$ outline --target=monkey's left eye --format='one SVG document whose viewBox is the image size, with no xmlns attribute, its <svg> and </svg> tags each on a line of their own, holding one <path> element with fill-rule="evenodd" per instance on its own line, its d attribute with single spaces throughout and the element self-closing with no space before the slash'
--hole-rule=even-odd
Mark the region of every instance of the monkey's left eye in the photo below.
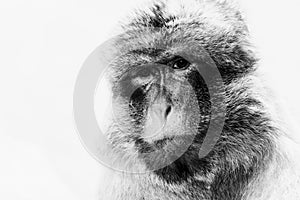
<svg viewBox="0 0 300 200">
<path fill-rule="evenodd" d="M 183 58 L 179 57 L 180 58 L 177 58 L 173 61 L 172 66 L 173 69 L 178 69 L 182 70 L 187 69 L 190 65 L 191 63 Z"/>
</svg>

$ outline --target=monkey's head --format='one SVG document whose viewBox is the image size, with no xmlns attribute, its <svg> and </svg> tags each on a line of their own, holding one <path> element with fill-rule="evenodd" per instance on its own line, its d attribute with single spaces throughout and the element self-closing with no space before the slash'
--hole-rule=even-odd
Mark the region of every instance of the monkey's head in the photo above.
<svg viewBox="0 0 300 200">
<path fill-rule="evenodd" d="M 255 70 L 256 60 L 249 44 L 247 28 L 240 14 L 236 9 L 226 2 L 192 0 L 174 7 L 170 6 L 175 2 L 157 3 L 147 11 L 137 12 L 137 16 L 125 27 L 125 33 L 121 35 L 116 45 L 123 54 L 112 63 L 111 72 L 111 81 L 113 85 L 113 92 L 115 121 L 108 136 L 115 151 L 129 159 L 135 159 L 144 164 L 156 176 L 163 182 L 173 184 L 183 184 L 191 181 L 208 195 L 216 189 L 228 198 L 230 193 L 223 192 L 235 186 L 242 188 L 249 179 L 256 174 L 269 159 L 272 151 L 271 132 L 272 128 L 266 115 L 262 104 L 253 94 L 250 82 Z M 219 116 L 224 116 L 224 122 L 220 135 L 209 153 L 204 157 L 199 157 L 200 150 L 212 120 L 216 120 Z M 212 84 L 211 88 L 215 88 L 213 98 L 220 97 L 223 101 L 219 104 L 214 103 L 207 80 L 202 73 L 209 72 L 214 64 L 217 68 L 221 79 L 211 76 Z M 158 162 L 164 162 L 164 158 L 172 161 L 162 168 L 155 168 Z M 212 115 L 212 109 L 219 109 L 219 113 Z M 221 106 L 225 106 L 225 113 L 221 113 Z M 226 186 L 221 184 L 227 182 Z"/>
</svg>

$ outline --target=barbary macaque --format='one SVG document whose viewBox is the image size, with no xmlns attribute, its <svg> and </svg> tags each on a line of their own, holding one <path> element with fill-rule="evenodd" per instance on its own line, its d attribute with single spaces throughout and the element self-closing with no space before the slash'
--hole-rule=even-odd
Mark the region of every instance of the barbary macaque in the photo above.
<svg viewBox="0 0 300 200">
<path fill-rule="evenodd" d="M 265 99 L 257 71 L 258 61 L 249 38 L 249 32 L 241 14 L 231 2 L 213 0 L 155 1 L 150 8 L 138 11 L 130 22 L 124 25 L 124 32 L 120 37 L 116 46 L 123 54 L 111 66 L 112 93 L 117 97 L 115 113 L 118 120 L 112 124 L 107 134 L 116 162 L 125 157 L 127 162 L 117 164 L 129 169 L 135 168 L 148 171 L 144 173 L 130 173 L 108 170 L 106 179 L 102 180 L 100 199 L 107 200 L 291 200 L 300 199 L 298 152 L 298 146 L 281 128 L 269 108 Z M 201 59 L 208 55 L 217 68 L 222 80 L 222 92 L 215 94 L 223 97 L 224 109 L 224 122 L 220 134 L 212 148 L 204 157 L 198 156 L 212 120 L 212 109 L 218 110 L 219 104 L 214 105 L 207 81 L 197 69 L 209 70 L 209 65 L 202 65 L 190 59 L 185 53 Z M 171 145 L 178 147 L 190 143 L 181 155 L 165 166 L 157 167 L 152 157 L 147 157 L 154 151 L 164 149 Z M 155 154 L 159 162 L 166 158 Z"/>
</svg>

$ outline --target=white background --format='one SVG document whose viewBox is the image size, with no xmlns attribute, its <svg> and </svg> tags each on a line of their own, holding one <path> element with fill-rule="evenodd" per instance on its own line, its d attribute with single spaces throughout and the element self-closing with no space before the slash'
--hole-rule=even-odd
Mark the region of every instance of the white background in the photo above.
<svg viewBox="0 0 300 200">
<path fill-rule="evenodd" d="M 83 61 L 97 46 L 110 37 L 116 24 L 130 9 L 138 0 L 84 0 L 53 0 L 49 1 L 37 0 L 13 0 L 9 1 L 1 1 L 0 6 L 0 174 L 0 199 L 13 200 L 80 200 L 95 199 L 99 181 L 99 176 L 102 166 L 95 161 L 85 150 L 82 146 L 75 130 L 72 112 L 72 93 L 77 74 Z M 242 0 L 241 5 L 246 14 L 250 29 L 254 40 L 263 58 L 263 69 L 272 88 L 283 101 L 283 106 L 294 120 L 296 126 L 300 121 L 299 95 L 300 31 L 299 25 L 300 15 L 300 5 L 298 0 L 288 0 L 284 1 L 272 0 Z"/>
</svg>

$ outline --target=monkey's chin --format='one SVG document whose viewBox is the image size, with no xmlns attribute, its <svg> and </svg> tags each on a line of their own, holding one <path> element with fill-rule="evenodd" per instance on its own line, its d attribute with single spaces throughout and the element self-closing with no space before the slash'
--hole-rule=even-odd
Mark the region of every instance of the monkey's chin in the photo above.
<svg viewBox="0 0 300 200">
<path fill-rule="evenodd" d="M 187 161 L 192 159 L 192 160 L 196 161 L 198 157 L 197 151 L 194 152 L 194 149 L 190 149 L 192 144 L 190 143 L 195 137 L 188 135 L 183 136 L 166 136 L 160 139 L 155 140 L 150 143 L 146 141 L 141 138 L 137 141 L 136 146 L 138 150 L 138 159 L 143 167 L 145 167 L 145 170 L 149 172 L 150 171 L 156 175 L 163 180 L 168 181 L 170 177 L 174 177 L 179 180 L 185 181 L 194 174 L 190 171 L 190 167 Z"/>
</svg>

